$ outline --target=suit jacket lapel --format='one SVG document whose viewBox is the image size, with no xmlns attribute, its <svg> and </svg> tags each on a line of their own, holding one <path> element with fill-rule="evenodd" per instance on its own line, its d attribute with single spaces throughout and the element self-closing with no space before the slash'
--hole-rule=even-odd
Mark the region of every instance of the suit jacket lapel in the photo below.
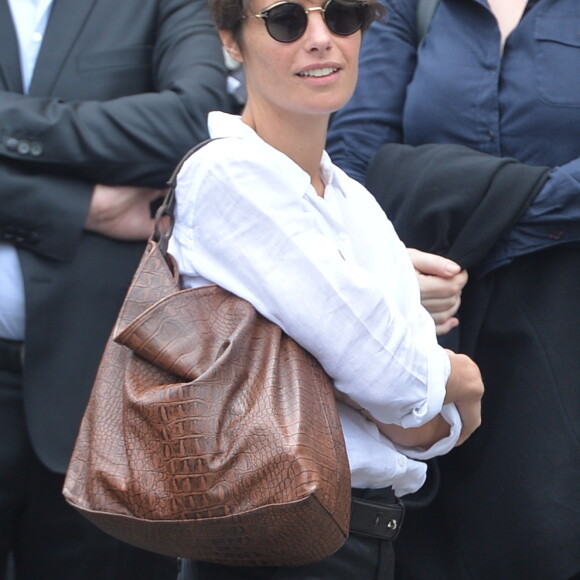
<svg viewBox="0 0 580 580">
<path fill-rule="evenodd" d="M 30 95 L 47 95 L 51 93 L 60 71 L 66 60 L 70 56 L 72 48 L 96 0 L 54 0 L 54 2 L 41 48 L 36 64 L 29 91 Z"/>
<path fill-rule="evenodd" d="M 14 92 L 22 93 L 23 90 L 19 54 L 18 42 L 13 23 L 11 12 L 8 5 L 7 0 L 0 0 L 0 88 Z"/>
</svg>

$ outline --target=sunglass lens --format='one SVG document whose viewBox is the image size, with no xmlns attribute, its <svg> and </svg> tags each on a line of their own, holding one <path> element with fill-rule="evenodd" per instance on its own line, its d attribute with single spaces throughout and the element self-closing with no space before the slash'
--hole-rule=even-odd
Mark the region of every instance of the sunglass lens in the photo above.
<svg viewBox="0 0 580 580">
<path fill-rule="evenodd" d="M 332 0 L 326 5 L 325 14 L 325 19 L 328 26 L 335 34 L 346 36 L 354 33 L 362 27 L 366 17 L 366 12 L 367 8 L 364 4 L 344 3 L 339 0 Z"/>
<path fill-rule="evenodd" d="M 288 2 L 274 7 L 267 12 L 266 26 L 269 33 L 274 39 L 280 42 L 292 42 L 300 37 L 305 31 L 307 24 L 307 16 L 302 7 L 297 4 Z"/>
</svg>

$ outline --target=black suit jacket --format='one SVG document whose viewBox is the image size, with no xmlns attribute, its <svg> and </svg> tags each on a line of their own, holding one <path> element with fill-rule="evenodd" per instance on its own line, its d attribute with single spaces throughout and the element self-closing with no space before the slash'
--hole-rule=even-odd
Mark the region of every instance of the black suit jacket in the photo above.
<svg viewBox="0 0 580 580">
<path fill-rule="evenodd" d="M 204 0 L 55 0 L 28 95 L 23 95 L 16 36 L 6 0 L 0 0 L 0 240 L 16 245 L 22 266 L 26 298 L 26 333 L 23 384 L 26 414 L 33 445 L 41 460 L 51 469 L 64 473 L 105 342 L 145 243 L 121 242 L 82 230 L 95 183 L 163 187 L 181 156 L 197 142 L 207 137 L 206 118 L 210 110 L 227 109 L 226 76 L 221 47 Z"/>
</svg>

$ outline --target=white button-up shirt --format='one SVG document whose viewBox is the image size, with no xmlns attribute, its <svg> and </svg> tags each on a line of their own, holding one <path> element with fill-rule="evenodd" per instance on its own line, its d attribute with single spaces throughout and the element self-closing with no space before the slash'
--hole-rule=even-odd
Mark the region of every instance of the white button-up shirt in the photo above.
<svg viewBox="0 0 580 580">
<path fill-rule="evenodd" d="M 351 470 L 353 487 L 376 488 L 391 486 L 399 496 L 418 490 L 425 480 L 426 465 L 420 460 L 450 451 L 457 440 L 461 426 L 455 405 L 442 405 L 449 371 L 449 358 L 436 340 L 433 320 L 420 303 L 418 283 L 407 252 L 381 208 L 367 190 L 333 165 L 325 152 L 320 165 L 326 193 L 318 197 L 307 174 L 287 156 L 267 144 L 238 117 L 216 112 L 210 114 L 209 126 L 211 137 L 222 137 L 203 147 L 185 163 L 178 177 L 176 223 L 169 249 L 178 261 L 184 288 L 215 283 L 252 303 L 261 314 L 273 321 L 317 358 L 339 389 L 380 421 L 408 427 L 420 426 L 442 411 L 451 426 L 451 434 L 427 450 L 399 448 L 380 433 L 376 425 L 345 404 L 338 404 Z"/>
</svg>

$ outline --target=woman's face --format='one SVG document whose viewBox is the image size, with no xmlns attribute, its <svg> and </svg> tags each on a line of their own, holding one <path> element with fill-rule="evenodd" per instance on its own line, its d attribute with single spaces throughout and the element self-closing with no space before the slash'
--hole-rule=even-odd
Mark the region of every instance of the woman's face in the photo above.
<svg viewBox="0 0 580 580">
<path fill-rule="evenodd" d="M 327 27 L 321 11 L 315 10 L 308 13 L 306 31 L 297 40 L 285 43 L 276 40 L 268 33 L 264 19 L 253 16 L 272 6 L 274 0 L 250 0 L 242 28 L 240 45 L 236 44 L 230 35 L 222 35 L 222 40 L 234 58 L 243 62 L 248 94 L 248 103 L 254 111 L 262 109 L 294 114 L 330 114 L 344 105 L 353 94 L 358 74 L 358 60 L 361 38 L 360 30 L 348 36 L 341 36 L 334 33 Z M 323 6 L 324 0 L 298 0 L 305 10 Z"/>
</svg>

